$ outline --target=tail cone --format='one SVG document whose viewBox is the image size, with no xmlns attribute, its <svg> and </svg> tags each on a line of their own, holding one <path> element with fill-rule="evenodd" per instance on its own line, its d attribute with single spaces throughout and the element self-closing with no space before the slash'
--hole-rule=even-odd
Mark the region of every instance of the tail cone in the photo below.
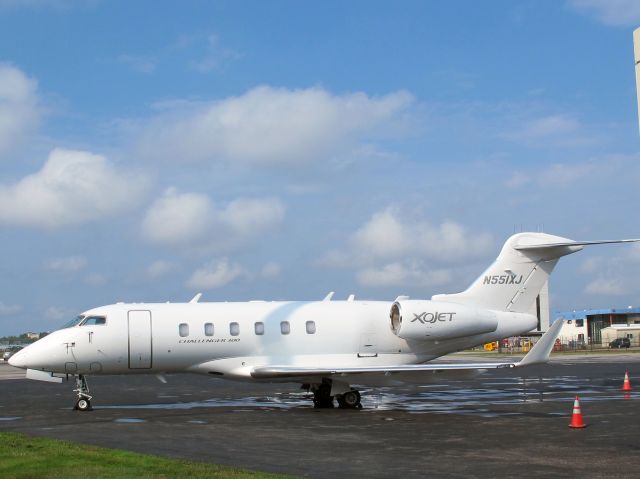
<svg viewBox="0 0 640 479">
<path fill-rule="evenodd" d="M 582 415 L 578 396 L 576 396 L 574 402 L 573 411 L 571 421 L 569 425 L 570 428 L 585 428 L 586 424 L 584 423 Z"/>
<path fill-rule="evenodd" d="M 623 384 L 622 391 L 628 392 L 632 391 L 632 389 L 629 378 L 628 373 L 629 372 L 625 372 L 624 380 Z"/>
</svg>

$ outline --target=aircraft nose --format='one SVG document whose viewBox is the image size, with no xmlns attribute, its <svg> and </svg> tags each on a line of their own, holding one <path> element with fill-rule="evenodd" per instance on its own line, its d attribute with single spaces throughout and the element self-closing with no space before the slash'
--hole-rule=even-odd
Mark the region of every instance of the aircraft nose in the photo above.
<svg viewBox="0 0 640 479">
<path fill-rule="evenodd" d="M 8 361 L 10 365 L 16 367 L 26 369 L 27 367 L 27 353 L 25 350 L 21 350 L 10 357 Z"/>
</svg>

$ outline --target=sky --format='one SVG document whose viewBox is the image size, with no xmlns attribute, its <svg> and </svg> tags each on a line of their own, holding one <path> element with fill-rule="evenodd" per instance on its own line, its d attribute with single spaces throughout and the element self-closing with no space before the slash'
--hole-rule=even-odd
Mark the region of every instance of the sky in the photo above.
<svg viewBox="0 0 640 479">
<path fill-rule="evenodd" d="M 462 290 L 492 262 L 504 241 L 516 231 L 542 231 L 578 240 L 639 238 L 640 142 L 636 104 L 632 32 L 640 23 L 640 2 L 634 0 L 344 1 L 144 1 L 0 0 L 0 335 L 55 329 L 84 310 L 109 303 L 185 301 L 202 291 L 203 301 L 316 300 L 335 290 L 335 298 L 394 300 L 399 294 L 421 299 Z M 616 245 L 591 248 L 560 261 L 550 283 L 551 310 L 640 305 L 640 246 Z"/>
</svg>

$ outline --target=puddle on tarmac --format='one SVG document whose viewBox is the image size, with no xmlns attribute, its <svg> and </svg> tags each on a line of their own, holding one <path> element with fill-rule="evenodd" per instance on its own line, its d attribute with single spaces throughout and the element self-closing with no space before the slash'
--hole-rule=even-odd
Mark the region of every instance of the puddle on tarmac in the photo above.
<svg viewBox="0 0 640 479">
<path fill-rule="evenodd" d="M 191 424 L 208 424 L 207 421 L 197 420 L 191 420 L 187 422 Z"/>
<path fill-rule="evenodd" d="M 113 421 L 113 422 L 118 423 L 143 423 L 147 422 L 146 420 L 135 418 L 121 418 Z"/>
<path fill-rule="evenodd" d="M 0 421 L 13 421 L 18 420 L 23 418 L 21 417 L 0 417 Z"/>
<path fill-rule="evenodd" d="M 525 416 L 527 412 L 491 410 L 491 406 L 519 405 L 523 404 L 571 402 L 577 393 L 583 401 L 605 401 L 623 399 L 615 387 L 602 385 L 573 376 L 559 376 L 550 378 L 501 378 L 484 383 L 478 388 L 469 387 L 469 383 L 462 381 L 449 381 L 445 384 L 435 384 L 421 385 L 409 389 L 402 387 L 361 388 L 363 411 L 403 411 L 411 413 L 435 413 L 473 415 L 490 418 L 504 416 Z M 305 392 L 279 393 L 268 396 L 252 396 L 240 398 L 216 398 L 196 401 L 102 406 L 95 409 L 148 410 L 187 410 L 199 408 L 245 408 L 241 411 L 254 410 L 289 410 L 297 408 L 308 409 L 311 405 L 311 395 Z M 539 413 L 551 417 L 566 414 L 555 412 Z M 117 420 L 121 422 L 141 422 L 141 420 Z M 640 398 L 640 394 L 632 393 L 631 398 L 635 399 Z M 173 396 L 162 396 L 168 399 Z"/>
</svg>

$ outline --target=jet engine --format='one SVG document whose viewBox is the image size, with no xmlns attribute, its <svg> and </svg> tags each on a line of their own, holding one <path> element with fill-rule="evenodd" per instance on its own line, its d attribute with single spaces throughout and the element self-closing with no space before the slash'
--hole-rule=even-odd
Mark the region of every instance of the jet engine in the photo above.
<svg viewBox="0 0 640 479">
<path fill-rule="evenodd" d="M 498 320 L 495 312 L 470 307 L 454 303 L 440 302 L 425 300 L 401 300 L 394 303 L 391 308 L 390 315 L 390 323 L 392 331 L 399 337 L 406 340 L 442 340 L 487 333 L 495 331 L 498 325 Z"/>
</svg>

